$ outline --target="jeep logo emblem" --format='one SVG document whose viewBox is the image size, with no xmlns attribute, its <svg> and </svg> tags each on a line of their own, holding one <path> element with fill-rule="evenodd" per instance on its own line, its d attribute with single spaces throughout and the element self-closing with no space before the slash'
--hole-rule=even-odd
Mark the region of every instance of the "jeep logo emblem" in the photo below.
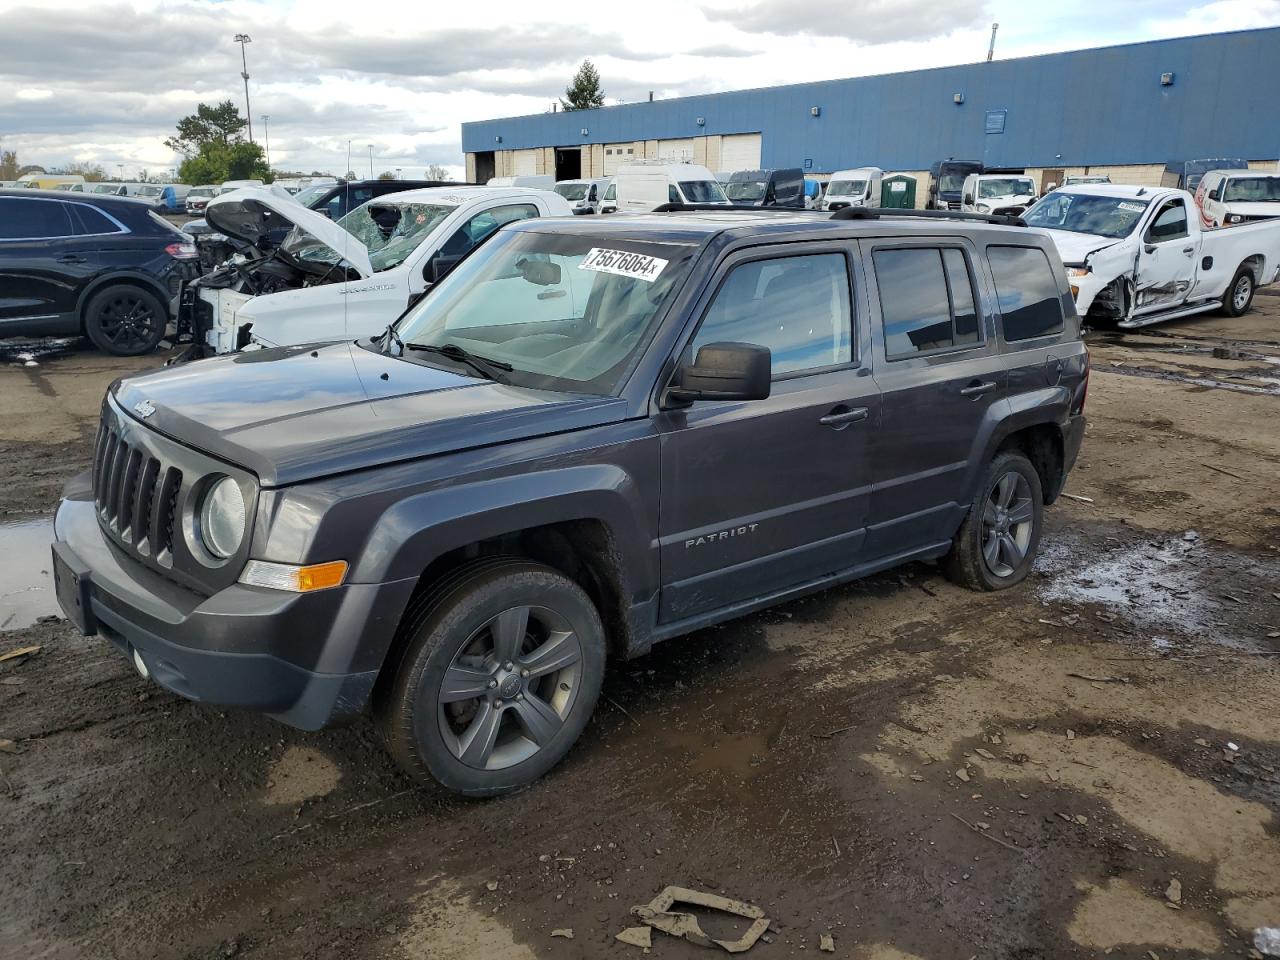
<svg viewBox="0 0 1280 960">
<path fill-rule="evenodd" d="M 155 406 L 148 400 L 144 400 L 134 405 L 134 410 L 140 418 L 145 420 L 155 413 Z"/>
</svg>

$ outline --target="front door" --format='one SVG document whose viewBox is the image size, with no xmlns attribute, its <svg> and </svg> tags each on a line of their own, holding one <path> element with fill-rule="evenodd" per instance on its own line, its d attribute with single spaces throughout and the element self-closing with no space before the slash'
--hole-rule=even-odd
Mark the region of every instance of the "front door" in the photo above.
<svg viewBox="0 0 1280 960">
<path fill-rule="evenodd" d="M 914 241 L 862 241 L 871 281 L 872 324 L 877 380 L 883 399 L 882 420 L 873 451 L 875 488 L 872 495 L 866 551 L 869 559 L 885 559 L 906 554 L 951 538 L 971 495 L 969 474 L 985 421 L 1006 398 L 1007 380 L 995 341 L 992 311 L 984 309 L 983 282 L 976 250 L 960 239 L 939 239 Z"/>
<path fill-rule="evenodd" d="M 661 547 L 662 583 L 660 621 L 671 623 L 758 600 L 855 565 L 860 558 L 870 481 L 869 445 L 879 417 L 879 394 L 869 369 L 859 364 L 863 349 L 854 319 L 849 252 L 798 245 L 785 251 L 775 247 L 755 248 L 727 260 L 699 308 L 700 324 L 681 357 L 692 360 L 701 345 L 729 341 L 766 345 L 773 352 L 772 396 L 762 401 L 703 401 L 659 414 L 657 424 L 662 437 Z"/>
<path fill-rule="evenodd" d="M 1196 246 L 1189 233 L 1188 210 L 1180 196 L 1163 202 L 1146 227 L 1135 273 L 1135 316 L 1160 311 L 1177 305 L 1186 299 L 1194 283 L 1196 272 Z"/>
<path fill-rule="evenodd" d="M 48 198 L 0 197 L 0 336 L 4 336 L 4 324 L 23 325 L 23 332 L 55 332 L 75 325 L 78 296 L 86 280 L 97 270 L 92 242 L 76 235 L 78 231 L 62 201 Z"/>
</svg>

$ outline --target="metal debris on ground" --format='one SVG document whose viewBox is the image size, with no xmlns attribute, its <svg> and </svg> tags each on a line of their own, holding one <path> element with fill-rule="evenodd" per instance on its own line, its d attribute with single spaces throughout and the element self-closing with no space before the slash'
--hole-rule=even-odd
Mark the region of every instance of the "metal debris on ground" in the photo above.
<svg viewBox="0 0 1280 960">
<path fill-rule="evenodd" d="M 1261 927 L 1254 930 L 1253 939 L 1254 945 L 1258 952 L 1266 956 L 1280 957 L 1280 927 Z"/>
<path fill-rule="evenodd" d="M 717 946 L 731 953 L 739 953 L 750 949 L 768 928 L 770 922 L 759 908 L 744 902 L 705 892 L 669 885 L 648 904 L 633 907 L 631 912 L 646 925 L 675 937 L 679 937 L 701 946 Z M 753 921 L 740 939 L 730 941 L 711 938 L 701 928 L 694 914 L 670 909 L 677 903 L 691 905 L 719 911 Z"/>
<path fill-rule="evenodd" d="M 1086 503 L 1094 503 L 1095 501 L 1091 498 L 1083 496 L 1064 493 L 1060 496 L 1076 501 Z"/>
<path fill-rule="evenodd" d="M 626 944 L 643 948 L 647 951 L 652 945 L 652 928 L 648 926 L 640 926 L 638 927 L 629 927 L 615 935 L 615 939 Z"/>
</svg>

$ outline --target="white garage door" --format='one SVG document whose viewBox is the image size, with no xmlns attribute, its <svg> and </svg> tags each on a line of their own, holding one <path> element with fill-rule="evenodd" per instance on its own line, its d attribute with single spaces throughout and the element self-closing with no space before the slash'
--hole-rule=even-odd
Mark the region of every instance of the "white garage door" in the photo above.
<svg viewBox="0 0 1280 960">
<path fill-rule="evenodd" d="M 663 160 L 686 161 L 693 162 L 695 154 L 693 137 L 682 139 L 658 140 L 658 158 Z"/>
<path fill-rule="evenodd" d="M 604 168 L 603 175 L 607 177 L 615 175 L 619 165 L 625 162 L 642 158 L 642 154 L 637 154 L 634 142 L 616 144 L 605 144 L 604 149 Z"/>
<path fill-rule="evenodd" d="M 532 176 L 537 175 L 537 150 L 518 150 L 514 152 L 514 176 Z"/>
<path fill-rule="evenodd" d="M 721 148 L 720 170 L 731 172 L 742 170 L 760 169 L 761 159 L 761 134 L 757 133 L 726 135 L 722 137 Z"/>
</svg>

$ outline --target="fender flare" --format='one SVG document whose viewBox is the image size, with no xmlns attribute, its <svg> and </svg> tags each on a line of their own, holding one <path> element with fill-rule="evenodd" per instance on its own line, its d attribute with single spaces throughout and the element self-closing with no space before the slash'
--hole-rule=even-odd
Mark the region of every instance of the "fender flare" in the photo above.
<svg viewBox="0 0 1280 960">
<path fill-rule="evenodd" d="M 81 293 L 76 304 L 76 319 L 82 330 L 84 323 L 84 313 L 90 299 L 105 287 L 117 284 L 139 286 L 158 297 L 168 314 L 172 314 L 170 307 L 171 296 L 165 287 L 153 277 L 140 271 L 132 270 L 122 270 L 105 274 L 92 280 Z"/>
<path fill-rule="evenodd" d="M 1047 386 L 1010 398 L 1010 410 L 990 434 L 972 482 L 977 483 L 976 473 L 984 471 L 999 449 L 1012 435 L 1032 427 L 1048 426 L 1053 428 L 1062 452 L 1065 453 L 1065 428 L 1060 418 L 1053 413 L 1070 409 L 1072 398 L 1071 392 L 1066 386 L 1060 385 Z M 1057 498 L 1059 490 L 1044 490 L 1049 503 Z"/>
</svg>

